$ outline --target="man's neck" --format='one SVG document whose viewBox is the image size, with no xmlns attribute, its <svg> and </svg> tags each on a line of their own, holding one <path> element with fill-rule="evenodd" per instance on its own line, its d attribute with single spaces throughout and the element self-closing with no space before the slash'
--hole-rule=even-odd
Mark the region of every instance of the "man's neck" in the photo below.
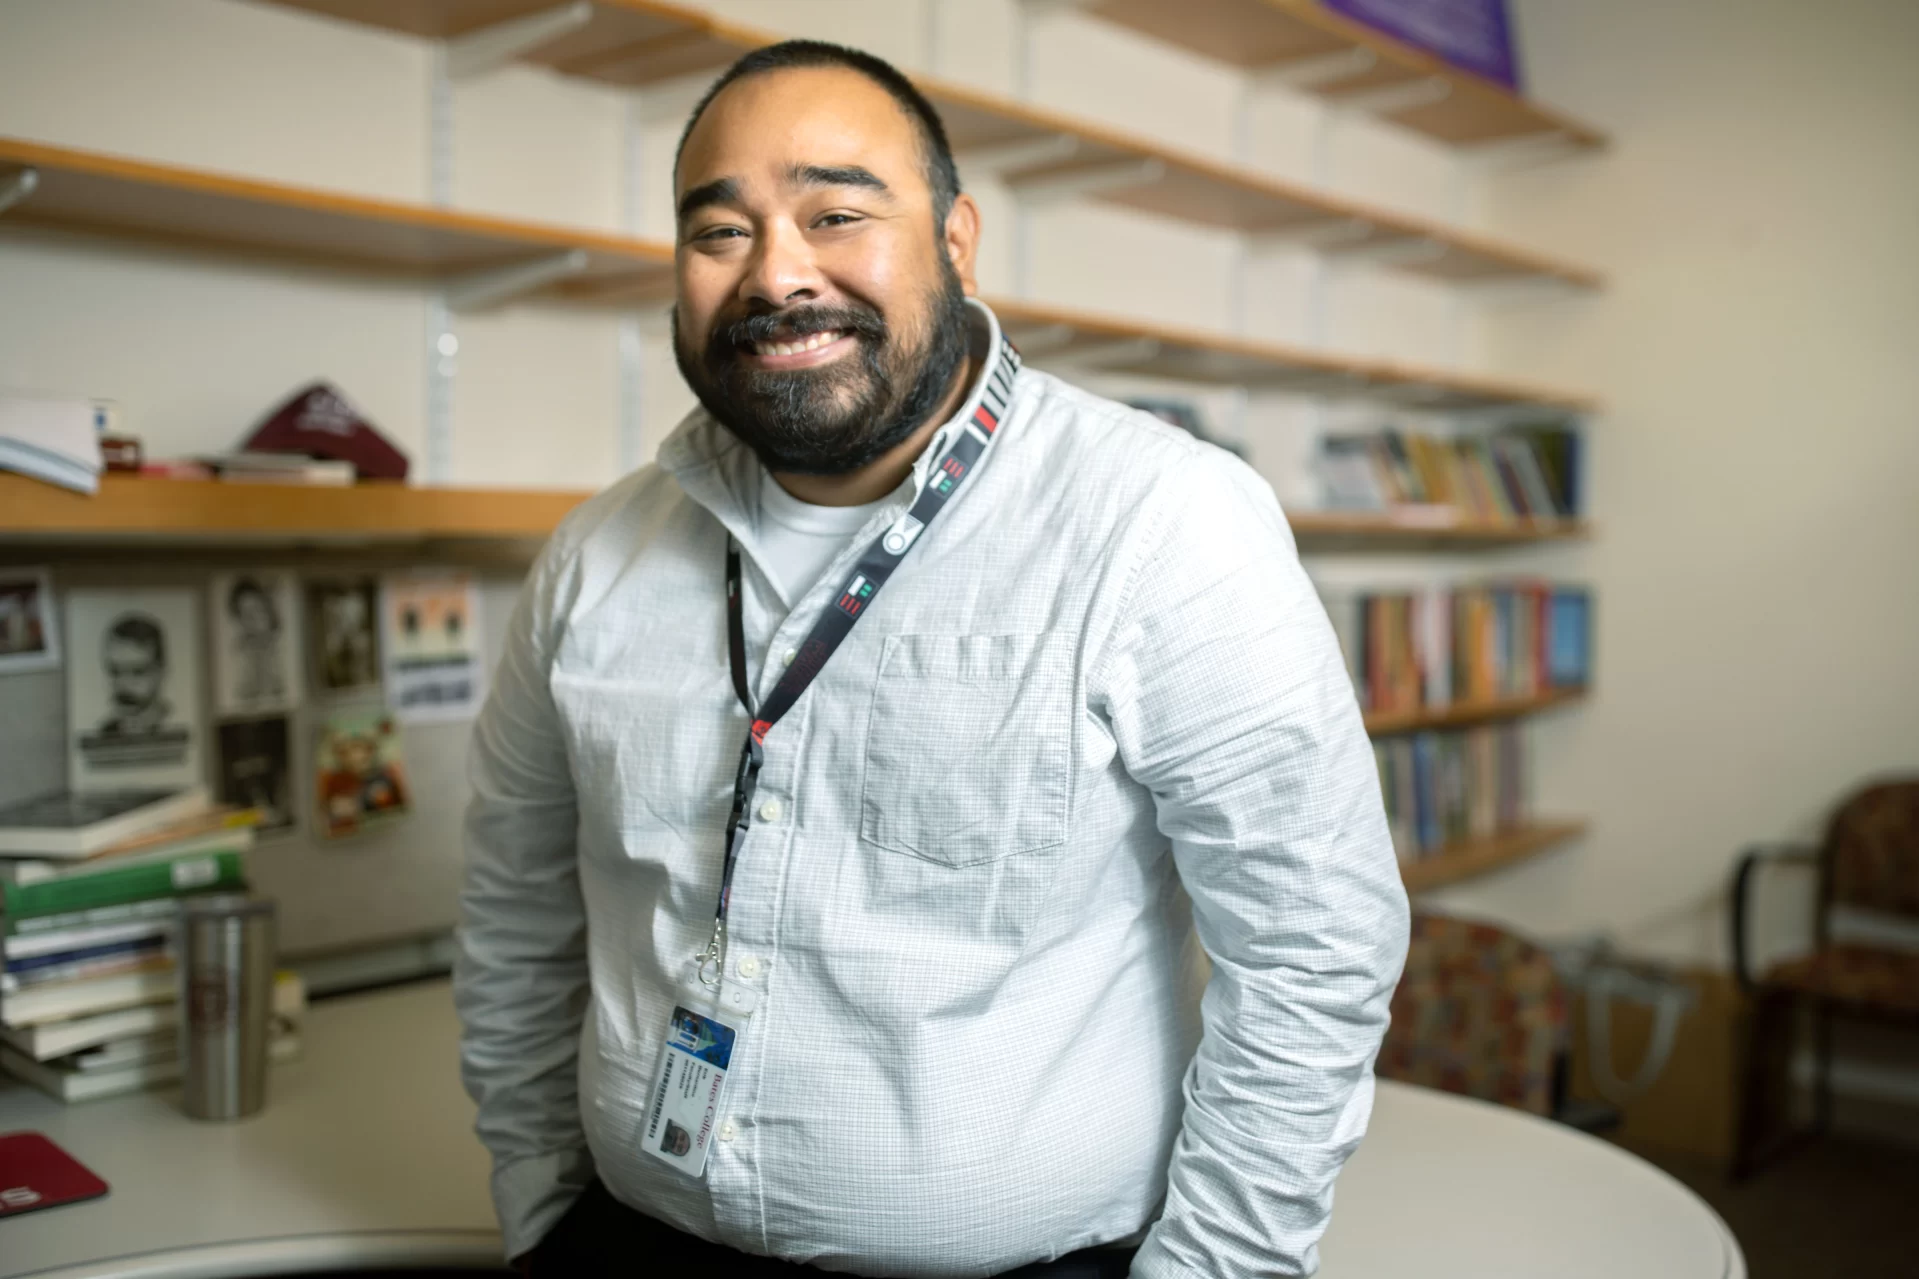
<svg viewBox="0 0 1919 1279">
<path fill-rule="evenodd" d="M 837 475 L 814 475 L 773 472 L 773 478 L 794 498 L 813 505 L 833 507 L 860 506 L 878 502 L 894 491 L 911 472 L 914 464 L 936 432 L 961 405 L 980 374 L 980 361 L 969 356 L 944 400 L 913 433 L 876 460 L 855 471 Z"/>
</svg>

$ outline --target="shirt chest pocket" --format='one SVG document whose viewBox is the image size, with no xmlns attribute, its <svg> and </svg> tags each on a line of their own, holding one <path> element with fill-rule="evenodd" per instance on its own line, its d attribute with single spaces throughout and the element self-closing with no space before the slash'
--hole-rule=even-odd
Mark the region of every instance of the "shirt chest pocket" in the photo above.
<svg viewBox="0 0 1919 1279">
<path fill-rule="evenodd" d="M 958 868 L 1039 851 L 1065 844 L 1068 830 L 1075 691 L 1071 642 L 1065 634 L 988 636 L 899 635 L 886 638 L 866 741 L 861 803 L 861 837 L 871 845 Z"/>
</svg>

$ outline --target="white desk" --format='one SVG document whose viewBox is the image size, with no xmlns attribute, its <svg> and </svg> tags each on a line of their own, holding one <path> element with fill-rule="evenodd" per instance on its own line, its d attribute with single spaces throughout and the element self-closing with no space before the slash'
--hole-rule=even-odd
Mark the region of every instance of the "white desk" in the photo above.
<svg viewBox="0 0 1919 1279">
<path fill-rule="evenodd" d="M 178 1114 L 172 1090 L 67 1108 L 22 1087 L 0 1086 L 0 1131 L 42 1130 L 110 1183 L 109 1197 L 0 1221 L 0 1276 L 45 1279 L 179 1279 L 414 1265 L 496 1265 L 500 1247 L 487 1194 L 487 1162 L 471 1131 L 472 1109 L 457 1084 L 456 1023 L 447 986 L 435 983 L 318 1004 L 311 1010 L 304 1060 L 273 1068 L 266 1112 L 235 1124 L 199 1124 Z M 1745 1279 L 1744 1261 L 1716 1216 L 1689 1191 L 1656 1169 L 1603 1143 L 1511 1111 L 1393 1084 L 1381 1084 L 1371 1134 L 1339 1183 L 1335 1216 L 1323 1250 L 1322 1279 L 1619 1279 Z"/>
</svg>

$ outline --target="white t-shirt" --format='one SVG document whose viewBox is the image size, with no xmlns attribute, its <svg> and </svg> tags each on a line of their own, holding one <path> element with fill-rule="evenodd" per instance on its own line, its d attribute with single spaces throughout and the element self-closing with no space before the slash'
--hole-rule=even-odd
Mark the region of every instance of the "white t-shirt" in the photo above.
<svg viewBox="0 0 1919 1279">
<path fill-rule="evenodd" d="M 816 583 L 828 565 L 875 511 L 885 504 L 886 499 L 860 506 L 820 506 L 804 502 L 787 493 L 770 473 L 762 471 L 758 509 L 764 567 L 777 581 L 789 600 L 795 601 Z"/>
</svg>

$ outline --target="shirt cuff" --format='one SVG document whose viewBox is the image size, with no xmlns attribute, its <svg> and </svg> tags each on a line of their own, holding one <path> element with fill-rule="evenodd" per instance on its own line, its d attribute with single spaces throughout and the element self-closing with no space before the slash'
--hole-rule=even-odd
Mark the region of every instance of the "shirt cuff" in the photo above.
<svg viewBox="0 0 1919 1279">
<path fill-rule="evenodd" d="M 591 1152 L 583 1146 L 527 1157 L 496 1165 L 492 1178 L 492 1193 L 503 1236 L 505 1257 L 510 1261 L 535 1247 L 572 1205 L 594 1177 Z"/>
</svg>

